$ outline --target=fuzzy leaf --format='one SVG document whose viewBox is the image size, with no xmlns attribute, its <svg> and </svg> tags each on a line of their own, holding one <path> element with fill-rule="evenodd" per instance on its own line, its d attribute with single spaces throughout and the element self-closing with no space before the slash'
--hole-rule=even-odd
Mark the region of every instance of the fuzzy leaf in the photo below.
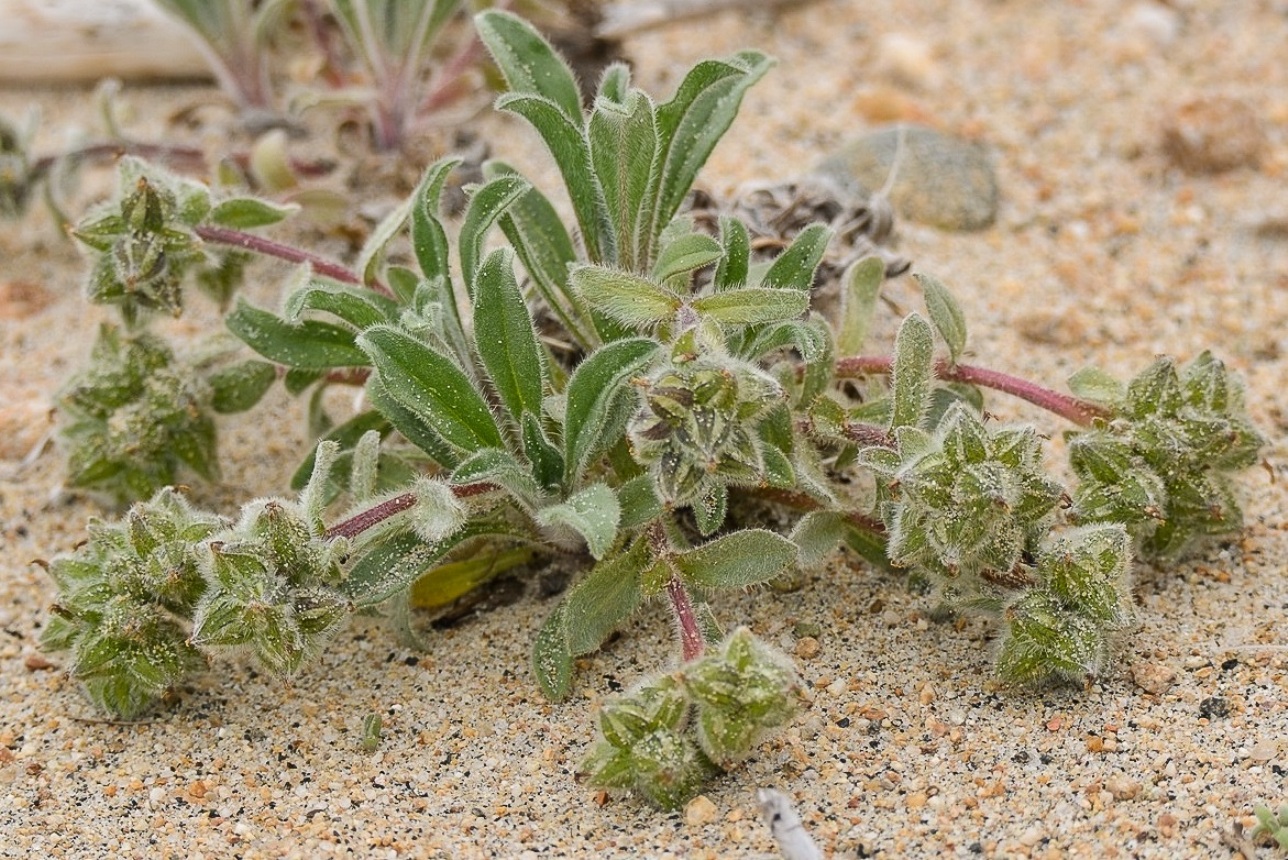
<svg viewBox="0 0 1288 860">
<path fill-rule="evenodd" d="M 866 339 L 875 310 L 880 290 L 885 278 L 885 262 L 878 257 L 870 256 L 857 261 L 848 268 L 842 277 L 842 301 L 841 322 L 837 337 L 838 350 L 842 356 L 856 355 L 860 352 Z"/>
<path fill-rule="evenodd" d="M 452 550 L 469 540 L 480 536 L 507 533 L 490 523 L 472 522 L 440 541 L 429 544 L 411 530 L 384 540 L 360 558 L 353 566 L 340 587 L 358 608 L 377 605 L 409 587 L 429 570 L 432 565 Z"/>
<path fill-rule="evenodd" d="M 366 394 L 373 407 L 391 423 L 395 429 L 438 464 L 449 470 L 461 460 L 460 454 L 421 414 L 405 406 L 390 394 L 377 375 L 367 381 Z"/>
<path fill-rule="evenodd" d="M 541 496 L 541 492 L 530 471 L 508 451 L 495 448 L 487 448 L 475 452 L 465 459 L 452 471 L 451 482 L 457 486 L 481 483 L 491 483 L 503 488 L 525 507 L 532 507 Z"/>
<path fill-rule="evenodd" d="M 598 560 L 610 549 L 617 535 L 621 512 L 616 494 L 606 484 L 596 483 L 569 497 L 564 503 L 545 508 L 537 512 L 536 519 L 543 526 L 563 526 L 570 527 L 583 537 L 592 556 Z"/>
<path fill-rule="evenodd" d="M 355 268 L 361 275 L 363 282 L 367 284 L 373 283 L 378 279 L 379 267 L 386 247 L 402 229 L 419 199 L 413 194 L 402 201 L 375 226 L 359 252 Z"/>
<path fill-rule="evenodd" d="M 532 188 L 512 204 L 501 217 L 500 225 L 507 239 L 519 257 L 540 296 L 559 318 L 571 336 L 585 349 L 593 346 L 593 329 L 587 330 L 584 313 L 577 298 L 568 288 L 568 268 L 577 258 L 569 235 L 554 207 L 539 190 Z M 514 169 L 501 162 L 486 162 L 484 166 L 484 175 L 489 178 L 514 173 Z"/>
<path fill-rule="evenodd" d="M 601 266 L 579 266 L 570 270 L 569 281 L 574 291 L 586 302 L 608 316 L 634 328 L 643 329 L 671 319 L 681 305 L 680 296 L 640 276 Z"/>
<path fill-rule="evenodd" d="M 511 253 L 500 249 L 489 254 L 478 272 L 474 287 L 474 335 L 479 355 L 500 400 L 518 425 L 525 413 L 540 416 L 544 391 L 543 358 L 534 325 L 513 273 Z"/>
<path fill-rule="evenodd" d="M 223 226 L 238 229 L 247 229 L 271 225 L 284 220 L 299 211 L 300 207 L 296 204 L 281 205 L 262 199 L 247 197 L 238 197 L 219 202 L 209 213 L 208 218 L 211 222 Z"/>
<path fill-rule="evenodd" d="M 421 417 L 448 443 L 465 452 L 489 447 L 502 448 L 503 441 L 495 420 L 486 403 L 467 376 L 449 359 L 401 331 L 391 327 L 379 326 L 368 330 L 358 337 L 358 343 L 370 356 L 385 389 L 402 405 Z"/>
<path fill-rule="evenodd" d="M 440 202 L 443 186 L 448 176 L 460 163 L 460 159 L 445 158 L 437 161 L 428 168 L 413 196 L 414 203 L 411 214 L 411 232 L 413 249 L 423 276 L 427 279 L 442 277 L 450 284 L 451 273 L 449 243 L 439 218 Z"/>
<path fill-rule="evenodd" d="M 696 299 L 692 306 L 697 312 L 730 326 L 741 326 L 756 325 L 788 320 L 798 317 L 809 308 L 809 297 L 807 293 L 763 288 L 742 288 L 726 290 Z"/>
<path fill-rule="evenodd" d="M 720 227 L 723 252 L 713 277 L 713 289 L 717 292 L 743 286 L 747 283 L 750 258 L 750 238 L 746 227 L 740 220 L 726 216 L 720 216 Z"/>
<path fill-rule="evenodd" d="M 537 414 L 529 412 L 522 415 L 522 437 L 523 453 L 531 464 L 533 476 L 541 487 L 552 488 L 560 484 L 564 471 L 564 462 L 562 454 L 548 439 L 541 425 L 541 421 Z"/>
<path fill-rule="evenodd" d="M 767 530 L 749 529 L 724 536 L 677 556 L 674 563 L 689 584 L 700 588 L 715 589 L 739 588 L 763 583 L 778 575 L 797 559 L 797 547 L 791 541 Z"/>
<path fill-rule="evenodd" d="M 462 271 L 470 299 L 477 302 L 475 294 L 478 269 L 483 259 L 483 248 L 488 232 L 498 221 L 512 204 L 532 189 L 527 180 L 516 174 L 505 174 L 489 181 L 472 191 L 462 224 L 458 241 Z"/>
<path fill-rule="evenodd" d="M 207 380 L 212 390 L 211 408 L 217 413 L 226 414 L 247 411 L 260 401 L 277 377 L 276 367 L 272 364 L 252 359 L 241 362 L 211 375 Z"/>
<path fill-rule="evenodd" d="M 353 332 L 349 329 L 321 321 L 309 320 L 289 323 L 271 313 L 255 308 L 243 300 L 239 300 L 234 311 L 225 318 L 227 326 L 233 333 L 261 355 L 270 360 L 293 368 L 323 370 L 335 367 L 354 366 L 368 366 L 370 362 L 364 352 L 355 344 Z"/>
<path fill-rule="evenodd" d="M 573 664 L 573 657 L 569 649 L 566 633 L 566 603 L 560 603 L 543 624 L 534 641 L 531 663 L 539 687 L 547 699 L 556 703 L 563 700 L 571 693 Z"/>
<path fill-rule="evenodd" d="M 548 42 L 527 21 L 507 12 L 492 10 L 481 13 L 475 17 L 475 24 L 480 38 L 492 56 L 512 92 L 542 95 L 562 111 L 569 119 L 580 120 L 582 111 L 580 90 L 569 66 Z"/>
<path fill-rule="evenodd" d="M 1116 405 L 1122 402 L 1126 395 L 1126 386 L 1107 372 L 1095 367 L 1088 366 L 1077 371 L 1068 378 L 1067 384 L 1071 392 L 1076 396 L 1102 404 Z"/>
<path fill-rule="evenodd" d="M 653 479 L 647 475 L 642 475 L 623 483 L 617 490 L 621 513 L 620 529 L 625 530 L 637 528 L 660 515 L 663 509 L 661 501 L 657 495 Z"/>
<path fill-rule="evenodd" d="M 894 430 L 901 427 L 919 427 L 930 406 L 933 372 L 933 356 L 934 342 L 931 327 L 920 315 L 913 313 L 904 320 L 896 336 L 894 363 L 892 378 L 893 410 L 889 429 Z"/>
<path fill-rule="evenodd" d="M 958 303 L 944 284 L 932 276 L 916 272 L 914 277 L 922 289 L 931 320 L 948 347 L 951 361 L 955 364 L 965 347 L 967 340 L 967 329 L 964 315 Z"/>
<path fill-rule="evenodd" d="M 640 235 L 640 223 L 652 209 L 653 200 L 648 197 L 658 143 L 654 106 L 648 96 L 637 90 L 630 91 L 623 103 L 617 103 L 605 98 L 598 99 L 590 116 L 587 131 L 594 168 L 602 184 L 608 215 L 614 225 L 619 264 L 629 271 L 639 270 L 649 262 L 638 255 L 648 248 L 648 237 Z"/>
<path fill-rule="evenodd" d="M 616 628 L 634 612 L 641 602 L 640 577 L 649 558 L 645 541 L 638 541 L 630 550 L 595 565 L 587 576 L 570 589 L 564 601 L 565 625 L 568 649 L 573 656 L 594 652 Z"/>
<path fill-rule="evenodd" d="M 580 122 L 570 118 L 553 102 L 543 97 L 513 93 L 501 96 L 496 103 L 497 109 L 516 113 L 533 125 L 543 139 L 560 170 L 577 218 L 588 257 L 593 262 L 607 262 L 614 258 L 614 239 L 602 190 L 594 171 L 589 145 Z"/>
<path fill-rule="evenodd" d="M 759 52 L 745 51 L 725 60 L 707 60 L 699 63 L 688 72 L 672 99 L 658 107 L 657 120 L 660 145 L 659 154 L 658 189 L 653 196 L 656 202 L 651 221 L 643 235 L 654 237 L 672 220 L 692 186 L 698 172 L 736 117 L 744 93 L 772 67 L 774 62 Z"/>
<path fill-rule="evenodd" d="M 399 311 L 398 303 L 369 289 L 319 280 L 311 280 L 306 286 L 293 292 L 288 298 L 282 314 L 288 322 L 294 323 L 307 311 L 314 310 L 333 314 L 359 330 L 381 323 L 390 323 L 397 320 Z"/>
<path fill-rule="evenodd" d="M 667 243 L 662 248 L 652 272 L 652 278 L 659 283 L 668 283 L 671 279 L 686 275 L 694 271 L 717 261 L 723 256 L 723 248 L 714 238 L 699 233 L 689 233 Z"/>
<path fill-rule="evenodd" d="M 807 293 L 813 286 L 814 275 L 832 236 L 832 231 L 823 224 L 813 224 L 801 231 L 786 250 L 776 258 L 758 285 L 767 288 L 800 290 Z"/>
<path fill-rule="evenodd" d="M 591 459 L 614 445 L 630 415 L 624 410 L 614 409 L 631 377 L 643 370 L 660 346 L 654 341 L 642 337 L 611 343 L 599 349 L 580 364 L 567 385 L 564 431 L 566 476 L 569 482 L 582 473 Z"/>
<path fill-rule="evenodd" d="M 834 511 L 813 511 L 803 516 L 791 533 L 791 540 L 798 548 L 798 561 L 802 567 L 809 567 L 820 563 L 844 541 L 851 527 L 842 514 Z"/>
</svg>

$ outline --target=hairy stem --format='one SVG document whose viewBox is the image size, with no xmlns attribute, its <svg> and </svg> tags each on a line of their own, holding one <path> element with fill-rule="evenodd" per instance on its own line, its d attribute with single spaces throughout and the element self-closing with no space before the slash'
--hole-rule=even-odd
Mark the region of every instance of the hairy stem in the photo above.
<svg viewBox="0 0 1288 860">
<path fill-rule="evenodd" d="M 977 385 L 1006 393 L 1038 406 L 1080 426 L 1089 426 L 1095 420 L 1113 417 L 1111 411 L 1089 401 L 1056 391 L 1012 375 L 982 367 L 953 363 L 940 358 L 935 365 L 936 375 L 940 380 Z M 877 374 L 889 374 L 892 370 L 893 358 L 889 356 L 857 356 L 837 360 L 836 373 L 839 378 L 851 378 Z"/>
<path fill-rule="evenodd" d="M 418 499 L 413 492 L 405 492 L 367 508 L 332 526 L 326 532 L 326 538 L 331 539 L 340 537 L 353 538 L 365 531 L 413 507 Z M 468 498 L 495 489 L 495 485 L 485 482 L 450 487 L 457 498 Z"/>
<path fill-rule="evenodd" d="M 683 661 L 688 662 L 702 656 L 705 649 L 705 642 L 688 592 L 678 577 L 673 575 L 667 584 L 667 594 L 679 628 L 682 649 Z"/>
<path fill-rule="evenodd" d="M 316 273 L 340 282 L 360 286 L 364 283 L 358 274 L 342 265 L 298 248 L 273 241 L 257 235 L 234 229 L 210 225 L 200 225 L 193 229 L 196 235 L 205 241 L 243 249 L 255 253 L 295 263 L 309 263 Z M 392 292 L 382 284 L 374 283 L 370 287 L 392 297 Z"/>
</svg>

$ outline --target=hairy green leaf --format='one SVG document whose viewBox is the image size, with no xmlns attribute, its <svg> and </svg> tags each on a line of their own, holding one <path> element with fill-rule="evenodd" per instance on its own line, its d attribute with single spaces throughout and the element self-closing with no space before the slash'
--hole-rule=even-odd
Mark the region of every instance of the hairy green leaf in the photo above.
<svg viewBox="0 0 1288 860">
<path fill-rule="evenodd" d="M 511 93 L 500 96 L 496 104 L 497 109 L 516 113 L 531 123 L 541 136 L 560 170 L 576 216 L 588 258 L 594 262 L 609 262 L 616 258 L 615 241 L 601 185 L 595 173 L 589 146 L 582 124 L 562 112 L 556 104 L 544 97 Z"/>
<path fill-rule="evenodd" d="M 740 588 L 763 583 L 777 576 L 796 560 L 798 552 L 796 545 L 789 540 L 769 531 L 761 529 L 749 529 L 732 533 L 677 556 L 673 562 L 689 584 L 699 588 L 714 589 Z"/>
<path fill-rule="evenodd" d="M 596 483 L 570 496 L 564 503 L 544 508 L 537 512 L 536 520 L 543 526 L 565 526 L 571 528 L 583 537 L 592 556 L 601 560 L 611 547 L 616 537 L 621 514 L 617 496 L 606 484 Z"/>
<path fill-rule="evenodd" d="M 492 56 L 512 93 L 537 94 L 548 100 L 572 120 L 580 120 L 582 113 L 580 90 L 569 66 L 548 42 L 529 24 L 518 16 L 502 11 L 490 10 L 476 15 L 475 24 L 480 38 Z"/>
<path fill-rule="evenodd" d="M 814 275 L 832 236 L 832 231 L 823 224 L 813 224 L 798 233 L 788 248 L 776 258 L 758 285 L 767 288 L 800 290 L 807 293 L 813 286 Z"/>
<path fill-rule="evenodd" d="M 901 325 L 896 337 L 894 363 L 892 376 L 893 410 L 890 425 L 891 430 L 903 427 L 919 427 L 930 406 L 933 377 L 933 358 L 934 340 L 930 324 L 918 314 L 914 313 L 908 316 Z"/>
<path fill-rule="evenodd" d="M 842 276 L 841 287 L 842 306 L 840 326 L 837 336 L 837 347 L 840 354 L 844 356 L 858 355 L 867 337 L 885 275 L 885 263 L 879 257 L 870 256 L 853 263 Z"/>
<path fill-rule="evenodd" d="M 531 661 L 534 675 L 543 694 L 551 701 L 558 702 L 566 698 L 572 689 L 573 656 L 570 651 L 566 631 L 566 603 L 561 602 L 548 617 L 537 634 L 534 643 Z"/>
<path fill-rule="evenodd" d="M 914 277 L 922 288 L 931 320 L 948 347 L 951 361 L 955 364 L 965 348 L 967 340 L 967 328 L 964 314 L 955 298 L 944 284 L 933 276 L 915 272 Z"/>
<path fill-rule="evenodd" d="M 583 265 L 571 269 L 569 278 L 572 288 L 585 302 L 610 317 L 636 329 L 643 329 L 671 319 L 682 303 L 675 293 L 637 275 L 601 266 Z"/>
<path fill-rule="evenodd" d="M 615 444 L 629 415 L 625 410 L 614 409 L 631 377 L 642 371 L 660 347 L 656 342 L 644 337 L 614 342 L 602 347 L 580 364 L 568 384 L 564 426 L 565 468 L 568 483 L 580 475 L 593 458 Z"/>
<path fill-rule="evenodd" d="M 477 273 L 483 257 L 483 248 L 487 233 L 513 203 L 526 194 L 531 188 L 527 180 L 516 174 L 504 174 L 486 182 L 471 193 L 458 240 L 462 271 L 470 299 L 477 302 L 475 294 Z"/>
<path fill-rule="evenodd" d="M 488 255 L 477 274 L 473 310 L 474 335 L 479 355 L 501 402 L 518 425 L 525 413 L 540 416 L 544 392 L 543 357 L 532 320 L 513 273 L 511 253 L 507 250 L 499 249 Z"/>
<path fill-rule="evenodd" d="M 227 414 L 245 411 L 251 408 L 261 400 L 278 376 L 274 364 L 251 359 L 223 369 L 211 375 L 207 380 L 212 390 L 211 406 L 216 413 Z"/>
<path fill-rule="evenodd" d="M 788 320 L 801 316 L 809 307 L 809 295 L 801 292 L 761 288 L 737 288 L 730 289 L 697 299 L 693 303 L 694 310 L 723 324 L 731 326 L 757 325 Z"/>
<path fill-rule="evenodd" d="M 648 561 L 647 547 L 645 541 L 638 541 L 630 550 L 598 563 L 587 576 L 570 589 L 564 601 L 565 629 L 569 651 L 575 656 L 595 651 L 613 631 L 636 610 L 642 600 L 640 577 Z"/>
<path fill-rule="evenodd" d="M 210 222 L 223 226 L 238 229 L 247 229 L 271 225 L 284 220 L 299 211 L 300 207 L 296 204 L 278 204 L 258 198 L 239 197 L 225 200 L 215 205 L 208 216 Z"/>
<path fill-rule="evenodd" d="M 639 271 L 650 262 L 638 255 L 648 247 L 647 238 L 640 235 L 640 222 L 651 211 L 653 201 L 649 197 L 650 179 L 654 172 L 658 141 L 654 106 L 646 94 L 637 90 L 629 92 L 623 104 L 603 98 L 597 100 L 589 118 L 587 130 L 593 166 L 602 185 L 608 214 L 615 228 L 617 263 L 629 271 Z"/>
<path fill-rule="evenodd" d="M 354 333 L 347 328 L 315 320 L 287 322 L 271 313 L 255 308 L 243 300 L 239 300 L 234 310 L 225 319 L 228 329 L 261 355 L 270 360 L 293 368 L 322 370 L 335 367 L 365 366 L 370 363 L 365 353 L 355 344 Z"/>
<path fill-rule="evenodd" d="M 392 327 L 378 326 L 364 332 L 358 339 L 359 346 L 369 354 L 384 387 L 402 405 L 420 416 L 446 441 L 460 450 L 467 452 L 489 447 L 503 448 L 503 441 L 495 420 L 485 401 L 467 376 L 449 359 L 401 331 Z"/>
</svg>

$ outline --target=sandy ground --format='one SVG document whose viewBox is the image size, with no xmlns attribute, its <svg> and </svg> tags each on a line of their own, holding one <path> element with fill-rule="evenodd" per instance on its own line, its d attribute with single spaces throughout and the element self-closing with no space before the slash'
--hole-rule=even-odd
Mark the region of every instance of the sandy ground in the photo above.
<svg viewBox="0 0 1288 860">
<path fill-rule="evenodd" d="M 54 590 L 32 561 L 73 547 L 94 504 L 58 493 L 64 470 L 56 453 L 19 463 L 45 426 L 50 392 L 84 356 L 97 315 L 78 296 L 81 260 L 40 210 L 0 232 L 0 413 L 4 450 L 0 478 L 0 857 L 775 857 L 777 849 L 755 811 L 755 788 L 774 785 L 789 793 L 828 857 L 1232 857 L 1227 835 L 1259 802 L 1288 800 L 1288 475 L 1283 474 L 1288 408 L 1284 343 L 1288 306 L 1288 6 L 1279 0 L 1175 0 L 1167 6 L 982 0 L 833 2 L 766 18 L 732 13 L 639 36 L 627 43 L 641 84 L 663 94 L 691 60 L 754 45 L 782 62 L 747 98 L 743 115 L 703 176 L 715 188 L 799 173 L 851 136 L 886 118 L 914 119 L 985 143 L 993 153 L 1004 197 L 997 225 L 979 234 L 951 234 L 903 223 L 900 251 L 956 288 L 972 325 L 971 360 L 1055 383 L 1091 361 L 1127 377 L 1163 351 L 1187 359 L 1209 345 L 1247 380 L 1251 413 L 1269 439 L 1267 466 L 1241 478 L 1248 530 L 1184 565 L 1137 570 L 1141 626 L 1123 645 L 1115 670 L 1087 689 L 1022 695 L 990 685 L 988 629 L 982 623 L 932 624 L 926 601 L 848 557 L 809 573 L 801 591 L 736 595 L 716 607 L 727 625 L 744 623 L 790 652 L 798 622 L 819 624 L 821 651 L 799 664 L 811 692 L 807 712 L 685 813 L 661 815 L 628 800 L 598 798 L 574 778 L 599 698 L 672 660 L 671 627 L 660 606 L 643 614 L 606 650 L 581 662 L 573 700 L 555 707 L 542 701 L 526 669 L 531 638 L 552 604 L 534 596 L 437 633 L 428 654 L 409 653 L 378 623 L 357 622 L 289 688 L 241 666 L 222 667 L 182 690 L 178 707 L 140 725 L 103 724 L 35 644 Z M 258 412 L 223 425 L 224 482 L 196 492 L 199 503 L 231 512 L 239 501 L 285 487 L 301 444 L 302 405 L 275 394 Z M 1200 94 L 1241 98 L 1267 135 L 1260 160 L 1216 175 L 1186 173 L 1162 150 L 1163 131 L 1181 101 Z M 33 99 L 46 110 L 41 145 L 54 147 L 91 115 L 88 92 L 0 91 L 0 111 L 19 114 Z M 540 165 L 527 133 L 489 116 L 499 155 Z M 384 716 L 384 742 L 374 755 L 359 749 L 362 718 L 373 711 Z M 1060 424 L 996 398 L 990 408 L 1059 436 Z M 150 105 L 190 101 L 193 93 L 157 91 L 134 96 L 144 127 Z M 273 303 L 277 271 L 267 267 L 249 295 Z M 890 294 L 908 310 L 919 305 L 911 283 L 894 283 Z M 211 319 L 199 313 L 181 323 L 195 331 Z"/>
</svg>

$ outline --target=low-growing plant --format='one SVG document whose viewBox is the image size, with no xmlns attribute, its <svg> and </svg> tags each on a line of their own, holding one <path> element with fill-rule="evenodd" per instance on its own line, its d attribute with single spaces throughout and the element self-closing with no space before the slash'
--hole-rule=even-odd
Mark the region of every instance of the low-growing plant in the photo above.
<svg viewBox="0 0 1288 860">
<path fill-rule="evenodd" d="M 1257 827 L 1253 832 L 1254 835 L 1264 835 L 1274 840 L 1279 848 L 1288 850 L 1288 804 L 1283 804 L 1276 813 L 1268 806 L 1262 805 L 1256 807 L 1254 811 L 1259 823 Z"/>
<path fill-rule="evenodd" d="M 1105 673 L 1134 614 L 1129 570 L 1134 556 L 1172 557 L 1242 525 L 1227 475 L 1253 462 L 1262 441 L 1244 413 L 1238 382 L 1206 352 L 1182 370 L 1163 358 L 1125 386 L 1091 370 L 1075 376 L 1073 395 L 961 361 L 968 340 L 964 313 L 938 279 L 919 276 L 927 311 L 902 320 L 890 354 L 863 355 L 886 269 L 875 256 L 852 264 L 842 276 L 842 308 L 833 320 L 810 311 L 815 275 L 830 235 L 823 225 L 804 229 L 772 259 L 755 255 L 742 222 L 723 217 L 711 236 L 683 214 L 696 172 L 733 121 L 743 94 L 772 64 L 754 51 L 697 64 L 662 104 L 632 86 L 625 67 L 608 68 L 588 110 L 565 63 L 531 26 L 506 12 L 484 12 L 476 23 L 510 88 L 497 104 L 532 123 L 558 163 L 579 229 L 568 231 L 548 199 L 503 162 L 488 163 L 451 242 L 439 204 L 453 160 L 432 164 L 415 193 L 378 226 L 350 269 L 212 221 L 220 211 L 271 212 L 255 201 L 219 202 L 133 166 L 120 196 L 80 229 L 96 259 L 93 294 L 129 309 L 127 323 L 181 305 L 179 286 L 216 243 L 302 263 L 280 312 L 237 301 L 227 326 L 301 393 L 311 389 L 321 439 L 295 475 L 299 498 L 251 501 L 234 522 L 194 510 L 166 488 L 115 524 L 93 524 L 90 541 L 48 565 L 61 591 L 44 644 L 71 653 L 70 669 L 96 703 L 117 716 L 136 716 L 209 657 L 245 652 L 278 677 L 298 674 L 355 611 L 382 611 L 408 633 L 410 607 L 449 602 L 507 565 L 556 556 L 586 565 L 535 635 L 531 664 L 537 685 L 553 701 L 571 696 L 576 658 L 593 652 L 648 601 L 665 602 L 677 623 L 679 664 L 603 704 L 599 736 L 583 764 L 592 784 L 674 809 L 792 717 L 798 681 L 789 661 L 744 629 L 723 635 L 712 605 L 720 591 L 758 586 L 845 545 L 881 567 L 904 569 L 948 611 L 982 613 L 1000 628 L 995 671 L 1010 684 L 1078 683 Z M 983 389 L 1016 395 L 1071 423 L 1072 491 L 1045 472 L 1037 430 L 985 421 Z M 106 387 L 180 451 L 195 431 L 151 388 L 128 398 Z M 369 409 L 334 425 L 319 417 L 320 392 L 333 383 L 363 384 Z M 744 520 L 747 498 L 781 506 L 795 523 L 783 534 Z M 226 395 L 240 407 L 257 399 L 267 372 Z M 157 469 L 116 479 L 137 492 L 164 477 Z M 143 362 L 118 349 L 99 363 Z M 124 371 L 111 365 L 93 370 L 114 381 Z M 140 356 L 157 354 L 140 335 Z"/>
</svg>

